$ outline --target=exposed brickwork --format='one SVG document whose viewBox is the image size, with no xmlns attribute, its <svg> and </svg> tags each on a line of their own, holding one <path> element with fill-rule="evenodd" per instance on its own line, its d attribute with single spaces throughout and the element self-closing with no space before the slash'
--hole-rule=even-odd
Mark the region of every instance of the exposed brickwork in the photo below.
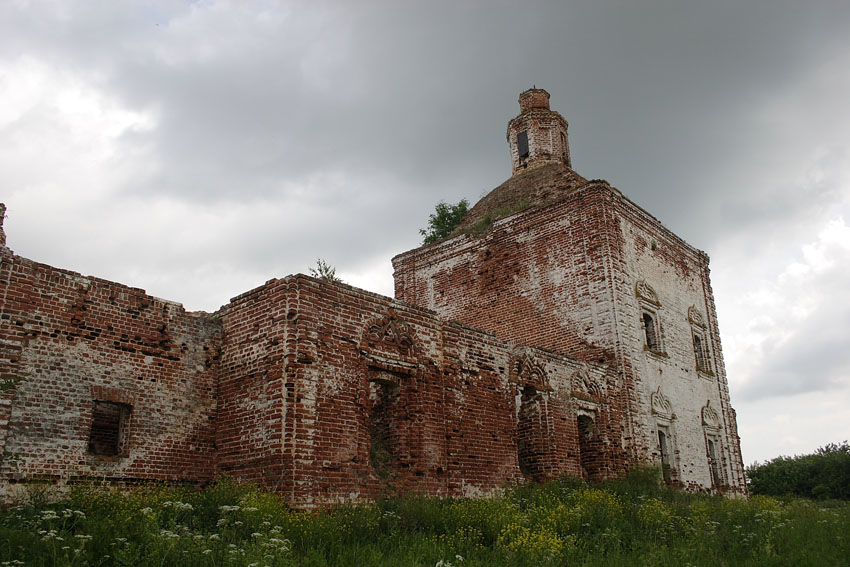
<svg viewBox="0 0 850 567">
<path fill-rule="evenodd" d="M 521 114 L 509 122 L 506 137 L 510 148 L 513 174 L 556 160 L 571 168 L 571 161 L 568 138 L 568 123 L 560 114 L 549 109 L 549 93 L 541 89 L 529 89 L 521 94 L 519 98 Z"/>
<path fill-rule="evenodd" d="M 708 257 L 672 234 L 655 219 L 603 181 L 579 182 L 575 175 L 573 184 L 547 191 L 547 198 L 531 200 L 532 206 L 524 209 L 516 204 L 529 201 L 528 195 L 541 195 L 541 187 L 551 187 L 552 172 L 541 177 L 536 171 L 570 171 L 555 160 L 514 177 L 479 202 L 498 201 L 504 207 L 522 210 L 497 221 L 481 237 L 459 234 L 451 239 L 394 257 L 397 299 L 434 310 L 445 317 L 487 331 L 514 342 L 557 351 L 584 361 L 613 364 L 620 377 L 619 386 L 606 400 L 610 415 L 622 420 L 622 446 L 628 448 L 625 466 L 637 461 L 660 461 L 659 429 L 667 432 L 674 481 L 696 488 L 720 488 L 712 481 L 707 446 L 712 439 L 722 459 L 724 490 L 745 491 L 743 469 L 733 410 L 730 404 L 708 271 Z M 694 334 L 711 344 L 706 350 L 709 368 L 698 371 L 694 349 Z M 666 417 L 653 413 L 650 397 L 659 390 L 673 408 Z M 721 419 L 716 426 L 703 423 L 702 409 L 708 402 L 718 409 Z M 658 341 L 656 350 L 647 347 L 646 317 L 653 322 L 651 342 Z M 690 319 L 701 316 L 699 325 Z"/>
<path fill-rule="evenodd" d="M 148 296 L 141 290 L 32 262 L 2 247 L 0 253 L 0 378 L 5 383 L 0 408 L 0 448 L 4 452 L 0 472 L 4 480 L 12 483 L 38 478 L 65 482 L 80 478 L 103 478 L 130 481 L 148 479 L 204 481 L 214 477 L 214 456 L 216 373 L 220 327 L 206 315 L 186 313 L 181 306 Z M 127 407 L 125 441 L 117 455 L 96 454 L 90 450 L 92 424 L 103 401 Z"/>
<path fill-rule="evenodd" d="M 706 256 L 685 243 L 603 181 L 587 181 L 570 169 L 565 120 L 549 109 L 547 92 L 534 88 L 520 96 L 522 114 L 510 124 L 529 133 L 529 156 L 513 177 L 475 205 L 454 237 L 395 257 L 396 300 L 301 275 L 275 279 L 232 300 L 213 315 L 185 312 L 182 306 L 146 295 L 144 291 L 40 264 L 15 255 L 5 245 L 0 204 L 0 488 L 7 499 L 19 485 L 38 478 L 62 484 L 92 477 L 120 482 L 172 480 L 204 483 L 224 473 L 274 489 L 295 505 L 311 506 L 402 493 L 480 496 L 517 482 L 548 480 L 568 473 L 597 481 L 620 473 L 638 461 L 664 461 L 671 481 L 696 489 L 745 490 L 734 411 L 729 400 Z M 512 156 L 517 159 L 516 137 L 509 133 Z"/>
<path fill-rule="evenodd" d="M 222 365 L 219 435 L 220 471 L 255 480 L 286 494 L 290 501 L 303 504 L 350 500 L 393 492 L 418 492 L 444 495 L 483 494 L 526 478 L 547 479 L 566 473 L 580 474 L 580 457 L 576 451 L 578 403 L 570 397 L 576 373 L 585 372 L 588 382 L 604 390 L 616 381 L 602 368 L 589 368 L 551 352 L 516 348 L 482 332 L 440 320 L 434 313 L 344 285 L 327 283 L 303 276 L 292 276 L 269 283 L 235 299 L 221 311 L 225 339 Z M 618 440 L 620 435 L 597 399 L 593 404 L 601 438 Z M 523 438 L 533 453 L 531 470 L 521 473 L 517 445 Z M 533 416 L 522 410 L 522 391 L 532 389 L 537 400 Z M 606 456 L 599 465 L 607 470 L 616 465 Z"/>
</svg>

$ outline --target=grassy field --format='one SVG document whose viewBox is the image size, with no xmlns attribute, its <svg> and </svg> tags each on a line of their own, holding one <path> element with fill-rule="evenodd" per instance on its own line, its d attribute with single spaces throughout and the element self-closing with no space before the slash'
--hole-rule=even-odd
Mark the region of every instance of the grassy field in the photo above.
<svg viewBox="0 0 850 567">
<path fill-rule="evenodd" d="M 850 503 L 796 499 L 784 501 L 763 497 L 729 499 L 687 494 L 659 487 L 655 471 L 643 470 L 622 481 L 595 487 L 568 481 L 511 489 L 503 497 L 488 499 L 389 498 L 374 504 L 335 507 L 320 513 L 287 510 L 273 495 L 225 479 L 201 492 L 179 487 L 149 488 L 125 492 L 95 488 L 77 488 L 64 500 L 50 504 L 36 502 L 0 512 L 0 566 L 235 566 L 246 567 L 351 565 L 440 567 L 562 565 L 614 566 L 833 565 L 850 565 Z"/>
</svg>

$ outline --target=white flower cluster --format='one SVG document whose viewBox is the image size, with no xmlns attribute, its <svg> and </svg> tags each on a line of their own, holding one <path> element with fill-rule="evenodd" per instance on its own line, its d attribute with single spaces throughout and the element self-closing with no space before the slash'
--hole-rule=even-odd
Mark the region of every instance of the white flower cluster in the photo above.
<svg viewBox="0 0 850 567">
<path fill-rule="evenodd" d="M 455 567 L 456 563 L 460 563 L 464 561 L 464 559 L 460 554 L 455 554 L 454 562 L 447 560 L 440 559 L 436 564 L 435 567 Z"/>
</svg>

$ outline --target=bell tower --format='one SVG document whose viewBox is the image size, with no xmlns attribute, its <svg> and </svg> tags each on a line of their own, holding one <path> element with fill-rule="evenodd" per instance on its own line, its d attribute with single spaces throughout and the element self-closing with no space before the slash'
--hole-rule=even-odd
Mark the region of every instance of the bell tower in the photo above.
<svg viewBox="0 0 850 567">
<path fill-rule="evenodd" d="M 507 138 L 511 154 L 512 174 L 546 163 L 557 162 L 563 163 L 571 168 L 571 162 L 568 138 L 568 122 L 558 113 L 550 110 L 549 103 L 550 94 L 543 89 L 533 88 L 520 93 L 519 100 L 521 112 L 508 123 Z"/>
</svg>

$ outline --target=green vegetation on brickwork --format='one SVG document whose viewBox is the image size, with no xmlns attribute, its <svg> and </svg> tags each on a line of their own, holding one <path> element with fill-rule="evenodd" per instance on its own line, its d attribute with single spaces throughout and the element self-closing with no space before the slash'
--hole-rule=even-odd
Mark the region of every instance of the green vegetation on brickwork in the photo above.
<svg viewBox="0 0 850 567">
<path fill-rule="evenodd" d="M 0 514 L 0 565 L 55 566 L 261 566 L 422 566 L 431 567 L 577 565 L 596 566 L 841 565 L 850 554 L 850 503 L 834 501 L 780 500 L 757 495 L 749 500 L 704 496 L 668 490 L 660 485 L 658 470 L 639 470 L 623 481 L 594 486 L 571 480 L 517 487 L 494 499 L 439 499 L 431 497 L 388 498 L 372 504 L 335 506 L 320 512 L 291 511 L 269 493 L 225 479 L 202 491 L 176 487 L 145 488 L 122 492 L 103 488 L 75 487 L 64 500 L 47 505 L 42 501 L 8 508 Z"/>
<path fill-rule="evenodd" d="M 791 457 L 778 457 L 762 464 L 756 463 L 747 468 L 746 472 L 750 482 L 751 493 L 775 496 L 790 495 L 821 500 L 830 498 L 846 500 L 850 500 L 850 445 L 845 441 L 840 444 L 832 443 L 818 449 L 813 454 Z"/>
<path fill-rule="evenodd" d="M 309 268 L 310 274 L 313 277 L 319 279 L 323 279 L 330 282 L 338 283 L 342 283 L 342 279 L 337 276 L 335 268 L 320 258 L 318 257 L 315 268 Z"/>
<path fill-rule="evenodd" d="M 522 211 L 532 206 L 524 200 L 511 206 L 507 206 L 488 213 L 482 218 L 473 224 L 464 229 L 463 233 L 469 234 L 475 237 L 479 237 L 486 233 L 490 229 L 494 222 L 501 219 Z"/>
<path fill-rule="evenodd" d="M 456 204 L 452 205 L 441 201 L 435 207 L 435 213 L 429 215 L 428 224 L 425 229 L 420 229 L 420 233 L 423 237 L 423 244 L 428 244 L 433 243 L 448 237 L 461 222 L 468 212 L 469 206 L 469 202 L 465 199 L 463 199 Z"/>
</svg>

